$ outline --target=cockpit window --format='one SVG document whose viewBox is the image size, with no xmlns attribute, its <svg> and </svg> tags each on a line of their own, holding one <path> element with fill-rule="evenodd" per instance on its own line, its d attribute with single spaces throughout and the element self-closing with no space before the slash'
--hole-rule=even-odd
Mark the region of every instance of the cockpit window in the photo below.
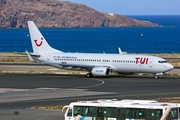
<svg viewBox="0 0 180 120">
<path fill-rule="evenodd" d="M 158 63 L 167 63 L 167 61 L 158 61 Z"/>
</svg>

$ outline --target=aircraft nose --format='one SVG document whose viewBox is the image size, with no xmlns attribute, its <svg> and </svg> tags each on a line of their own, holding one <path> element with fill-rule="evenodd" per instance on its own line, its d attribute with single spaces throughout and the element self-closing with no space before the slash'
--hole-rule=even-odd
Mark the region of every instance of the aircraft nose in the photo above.
<svg viewBox="0 0 180 120">
<path fill-rule="evenodd" d="M 166 65 L 166 67 L 168 71 L 173 69 L 175 67 L 173 65 L 169 63 L 169 64 Z"/>
</svg>

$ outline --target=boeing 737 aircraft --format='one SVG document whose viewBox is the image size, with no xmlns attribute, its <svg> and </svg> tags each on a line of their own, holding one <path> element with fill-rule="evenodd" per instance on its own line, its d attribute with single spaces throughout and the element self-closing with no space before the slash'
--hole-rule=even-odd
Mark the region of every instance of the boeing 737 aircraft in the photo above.
<svg viewBox="0 0 180 120">
<path fill-rule="evenodd" d="M 165 72 L 169 71 L 175 67 L 169 63 L 164 59 L 159 57 L 153 56 L 134 54 L 121 54 L 121 50 L 119 48 L 120 54 L 105 54 L 77 53 L 66 53 L 53 48 L 49 45 L 36 26 L 33 21 L 28 21 L 28 25 L 33 51 L 34 52 L 30 54 L 26 51 L 27 54 L 29 58 L 32 62 L 36 60 L 43 64 L 44 64 L 56 67 L 63 69 L 76 70 L 83 70 L 87 71 L 86 77 L 91 78 L 89 77 L 100 76 L 109 76 L 111 72 L 116 72 L 120 74 L 145 73 L 153 73 L 155 74 L 155 78 L 159 78 L 159 76 L 164 74 Z"/>
</svg>

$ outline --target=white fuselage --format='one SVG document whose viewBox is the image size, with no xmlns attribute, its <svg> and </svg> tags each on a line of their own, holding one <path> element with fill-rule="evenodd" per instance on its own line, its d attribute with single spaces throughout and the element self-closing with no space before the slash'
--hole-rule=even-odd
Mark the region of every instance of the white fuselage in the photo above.
<svg viewBox="0 0 180 120">
<path fill-rule="evenodd" d="M 80 53 L 48 53 L 50 54 L 44 53 L 46 54 L 41 53 L 41 57 L 37 59 L 45 64 L 51 65 L 57 67 L 66 69 L 81 68 L 90 68 L 90 69 L 94 67 L 107 67 L 111 68 L 114 72 L 127 73 L 140 73 L 138 72 L 145 73 L 163 73 L 168 71 L 174 68 L 170 63 L 166 62 L 166 60 L 159 57 L 153 56 L 144 55 L 132 54 L 100 54 Z"/>
</svg>

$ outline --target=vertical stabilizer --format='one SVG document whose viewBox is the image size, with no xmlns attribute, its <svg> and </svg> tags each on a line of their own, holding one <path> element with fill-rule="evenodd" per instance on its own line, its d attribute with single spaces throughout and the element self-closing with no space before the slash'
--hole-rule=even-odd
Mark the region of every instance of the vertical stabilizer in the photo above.
<svg viewBox="0 0 180 120">
<path fill-rule="evenodd" d="M 61 52 L 62 54 L 62 51 L 57 50 L 53 48 L 50 46 L 49 45 L 39 30 L 36 26 L 33 21 L 28 21 L 28 25 L 31 41 L 34 54 L 35 53 L 40 53 L 44 52 L 42 53 L 49 52 Z"/>
</svg>

